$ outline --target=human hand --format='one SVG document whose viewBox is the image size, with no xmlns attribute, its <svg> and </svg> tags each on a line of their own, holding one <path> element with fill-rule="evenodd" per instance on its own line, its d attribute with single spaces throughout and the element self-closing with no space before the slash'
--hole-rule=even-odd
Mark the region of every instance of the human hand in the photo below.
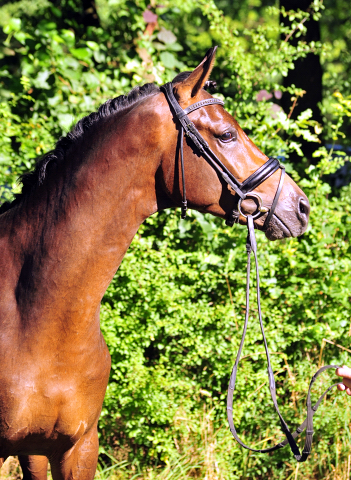
<svg viewBox="0 0 351 480">
<path fill-rule="evenodd" d="M 342 382 L 337 386 L 338 390 L 342 391 L 346 391 L 347 395 L 351 396 L 351 368 L 347 367 L 348 366 L 344 366 L 337 369 L 336 370 L 336 374 L 339 376 L 343 377 Z"/>
</svg>

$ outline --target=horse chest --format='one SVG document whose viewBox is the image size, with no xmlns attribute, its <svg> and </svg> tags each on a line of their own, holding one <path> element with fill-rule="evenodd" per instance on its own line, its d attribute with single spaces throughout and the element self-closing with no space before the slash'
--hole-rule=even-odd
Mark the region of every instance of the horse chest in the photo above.
<svg viewBox="0 0 351 480">
<path fill-rule="evenodd" d="M 0 394 L 0 446 L 7 445 L 7 448 L 15 454 L 21 447 L 22 443 L 29 440 L 32 445 L 40 438 L 49 441 L 63 440 L 68 444 L 74 444 L 94 425 L 100 412 L 103 396 L 104 388 L 98 385 L 93 386 L 86 382 L 78 384 L 74 382 L 61 380 L 55 377 L 44 382 L 38 379 L 34 380 L 27 377 L 25 381 L 20 381 L 17 385 L 13 383 L 5 388 Z"/>
<path fill-rule="evenodd" d="M 44 438 L 50 442 L 60 439 L 68 444 L 74 444 L 91 426 L 95 424 L 100 413 L 110 370 L 110 358 L 106 347 L 96 352 L 96 358 L 88 352 L 75 357 L 48 351 L 46 355 L 37 360 L 38 352 L 25 349 L 21 351 L 3 352 L 0 346 L 1 357 L 4 361 L 0 373 L 0 383 L 2 387 L 0 393 L 0 447 L 14 454 L 20 450 L 22 443 L 30 440 L 30 444 L 35 444 L 34 438 Z"/>
</svg>

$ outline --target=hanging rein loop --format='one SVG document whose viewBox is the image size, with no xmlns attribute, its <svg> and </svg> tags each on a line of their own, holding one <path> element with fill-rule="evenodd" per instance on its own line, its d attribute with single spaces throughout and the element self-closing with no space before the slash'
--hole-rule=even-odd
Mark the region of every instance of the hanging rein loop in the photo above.
<svg viewBox="0 0 351 480">
<path fill-rule="evenodd" d="M 307 398 L 307 416 L 303 423 L 292 433 L 290 431 L 278 407 L 276 395 L 276 386 L 263 325 L 260 298 L 260 286 L 257 256 L 257 247 L 254 229 L 254 219 L 268 212 L 262 229 L 267 229 L 275 211 L 284 182 L 285 174 L 285 169 L 276 158 L 271 157 L 257 170 L 242 183 L 237 180 L 210 148 L 208 144 L 198 131 L 187 115 L 191 112 L 199 108 L 215 104 L 225 105 L 220 99 L 212 98 L 200 101 L 183 110 L 174 96 L 172 82 L 161 86 L 161 91 L 165 94 L 172 112 L 179 122 L 179 142 L 182 184 L 182 210 L 181 217 L 185 219 L 187 210 L 183 150 L 183 138 L 185 134 L 201 154 L 235 193 L 236 204 L 226 221 L 227 225 L 231 226 L 239 221 L 240 214 L 246 218 L 248 231 L 247 244 L 247 251 L 248 257 L 247 270 L 246 311 L 242 337 L 236 359 L 230 379 L 227 398 L 227 413 L 230 430 L 234 437 L 241 446 L 252 451 L 261 453 L 274 451 L 289 444 L 292 452 L 298 462 L 304 462 L 308 457 L 311 451 L 313 432 L 313 417 L 325 396 L 338 382 L 327 389 L 313 406 L 311 400 L 311 389 L 318 376 L 326 370 L 339 368 L 335 365 L 328 365 L 319 369 L 310 382 Z M 282 430 L 287 439 L 274 446 L 259 450 L 251 448 L 243 443 L 236 432 L 233 419 L 233 399 L 238 367 L 247 329 L 249 317 L 249 300 L 251 257 L 251 253 L 254 254 L 256 270 L 256 290 L 259 321 L 262 334 L 267 361 L 268 371 L 269 388 L 272 400 L 280 421 Z M 279 169 L 281 169 L 280 179 L 270 210 L 263 206 L 261 197 L 252 191 Z M 247 198 L 253 198 L 258 204 L 255 214 L 244 215 L 241 209 L 241 202 Z M 305 445 L 301 454 L 294 439 L 306 429 Z"/>
<path fill-rule="evenodd" d="M 246 313 L 242 337 L 236 359 L 230 379 L 227 397 L 227 415 L 230 428 L 232 434 L 236 440 L 241 446 L 254 452 L 263 453 L 271 452 L 282 448 L 288 444 L 295 458 L 299 462 L 305 462 L 311 451 L 313 436 L 313 417 L 321 403 L 323 399 L 332 388 L 338 385 L 337 383 L 329 387 L 320 397 L 316 403 L 312 406 L 311 397 L 311 389 L 318 376 L 328 369 L 337 369 L 338 365 L 328 365 L 320 368 L 312 378 L 309 386 L 306 405 L 307 407 L 307 416 L 303 423 L 292 433 L 280 412 L 277 402 L 276 393 L 276 386 L 273 372 L 263 324 L 260 300 L 260 282 L 257 255 L 257 246 L 255 237 L 253 216 L 248 214 L 247 219 L 248 234 L 246 247 L 248 256 L 247 265 Z M 233 416 L 233 399 L 238 367 L 244 343 L 248 325 L 250 304 L 249 298 L 250 284 L 251 254 L 252 252 L 255 258 L 256 276 L 256 294 L 257 300 L 259 321 L 267 360 L 268 370 L 269 389 L 272 400 L 280 421 L 282 430 L 286 437 L 285 440 L 271 447 L 264 449 L 255 449 L 248 446 L 242 442 L 237 433 L 234 425 Z M 306 428 L 306 437 L 303 451 L 301 453 L 295 441 L 296 437 L 305 430 Z"/>
</svg>

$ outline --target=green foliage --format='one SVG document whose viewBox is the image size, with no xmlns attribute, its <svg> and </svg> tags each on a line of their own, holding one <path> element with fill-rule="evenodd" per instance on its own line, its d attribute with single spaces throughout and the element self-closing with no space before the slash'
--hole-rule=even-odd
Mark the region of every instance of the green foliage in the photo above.
<svg viewBox="0 0 351 480">
<path fill-rule="evenodd" d="M 329 45 L 299 43 L 294 48 L 288 41 L 294 34 L 298 39 L 310 14 L 324 20 L 322 2 L 314 1 L 310 12 L 284 12 L 293 22 L 290 30 L 279 25 L 279 9 L 259 0 L 225 2 L 176 0 L 158 5 L 141 0 L 98 0 L 101 27 L 82 27 L 77 20 L 79 4 L 72 0 L 53 3 L 37 2 L 31 11 L 23 0 L 0 7 L 3 23 L 0 58 L 0 194 L 4 200 L 20 189 L 16 184 L 18 176 L 32 168 L 36 158 L 54 147 L 54 141 L 82 116 L 94 110 L 107 99 L 128 92 L 133 86 L 150 81 L 160 84 L 170 80 L 180 71 L 192 69 L 211 45 L 220 44 L 217 61 L 212 77 L 218 81 L 218 94 L 264 153 L 283 157 L 288 171 L 297 181 L 299 177 L 287 158 L 294 149 L 302 155 L 299 143 L 287 141 L 294 135 L 315 143 L 319 165 L 310 167 L 301 183 L 312 203 L 311 223 L 304 237 L 271 243 L 258 234 L 264 320 L 278 386 L 279 402 L 291 425 L 303 420 L 305 395 L 310 377 L 321 363 L 347 363 L 350 333 L 350 275 L 351 189 L 345 187 L 336 199 L 322 178 L 343 163 L 345 157 L 336 157 L 322 145 L 321 135 L 336 144 L 343 135 L 345 118 L 350 115 L 349 91 L 341 89 L 330 73 L 325 105 L 327 122 L 324 132 L 308 110 L 292 121 L 291 113 L 303 92 L 290 85 L 291 111 L 286 115 L 277 104 L 283 76 L 293 67 L 293 61 L 311 52 L 321 53 L 327 64 Z M 287 478 L 295 472 L 288 449 L 267 456 L 249 454 L 231 440 L 225 421 L 226 386 L 239 342 L 245 310 L 245 227 L 225 228 L 222 221 L 193 212 L 183 222 L 176 212 L 163 212 L 147 220 L 141 227 L 105 296 L 101 309 L 102 329 L 112 356 L 112 372 L 99 426 L 103 465 L 98 474 L 103 479 L 113 471 L 116 478 L 226 478 Z M 235 420 L 246 443 L 264 446 L 280 437 L 278 425 L 268 394 L 265 362 L 253 298 L 253 310 L 235 396 Z M 345 396 L 333 394 L 316 418 L 315 449 L 311 460 L 298 470 L 304 478 L 321 478 L 341 466 L 348 454 L 350 439 L 350 419 Z M 145 11 L 158 16 L 155 25 L 144 22 Z M 314 399 L 330 380 L 326 378 L 315 386 Z M 265 88 L 267 97 L 259 102 L 257 94 Z M 158 469 L 145 473 L 145 466 L 156 465 Z M 333 64 L 324 68 L 333 72 Z"/>
</svg>

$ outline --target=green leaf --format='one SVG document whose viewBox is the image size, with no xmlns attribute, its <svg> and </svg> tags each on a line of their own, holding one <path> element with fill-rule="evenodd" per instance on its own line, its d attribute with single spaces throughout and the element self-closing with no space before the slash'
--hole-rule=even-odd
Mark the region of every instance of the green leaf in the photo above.
<svg viewBox="0 0 351 480">
<path fill-rule="evenodd" d="M 176 58 L 172 53 L 166 51 L 162 51 L 164 52 L 161 52 L 160 57 L 162 63 L 165 67 L 173 69 L 174 68 L 178 65 L 178 62 Z"/>
<path fill-rule="evenodd" d="M 4 29 L 4 33 L 8 34 L 12 32 L 18 32 L 21 28 L 21 19 L 19 18 L 11 18 L 8 24 L 4 26 L 3 31 Z"/>
<path fill-rule="evenodd" d="M 89 48 L 94 51 L 95 51 L 99 50 L 99 46 L 96 42 L 92 41 L 87 41 L 86 43 Z"/>
<path fill-rule="evenodd" d="M 74 121 L 74 117 L 70 114 L 62 113 L 57 115 L 60 127 L 61 127 L 63 131 L 68 132 L 72 126 Z"/>
<path fill-rule="evenodd" d="M 176 42 L 177 38 L 172 32 L 173 31 L 168 30 L 163 27 L 161 27 L 161 29 L 159 33 L 157 35 L 158 40 L 159 40 L 166 44 L 172 44 Z"/>
<path fill-rule="evenodd" d="M 91 58 L 92 53 L 89 49 L 85 48 L 71 48 L 70 51 L 72 55 L 76 58 L 80 60 L 87 60 Z"/>
<path fill-rule="evenodd" d="M 73 31 L 64 29 L 60 31 L 60 35 L 67 45 L 72 46 L 74 45 L 75 41 L 75 35 Z"/>
</svg>

